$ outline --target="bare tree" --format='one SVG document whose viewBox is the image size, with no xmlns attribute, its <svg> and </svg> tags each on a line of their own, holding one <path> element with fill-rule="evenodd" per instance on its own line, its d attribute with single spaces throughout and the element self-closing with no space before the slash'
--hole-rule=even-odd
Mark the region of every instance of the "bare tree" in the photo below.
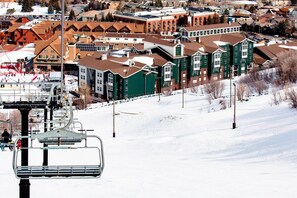
<svg viewBox="0 0 297 198">
<path fill-rule="evenodd" d="M 246 91 L 246 84 L 242 83 L 239 83 L 237 86 L 237 92 L 236 90 L 237 98 L 240 102 L 241 101 L 242 101 Z"/>
<path fill-rule="evenodd" d="M 297 82 L 297 51 L 293 50 L 289 50 L 288 52 L 281 53 L 277 56 L 277 60 L 274 64 L 280 68 L 280 76 L 283 83 L 292 82 Z"/>
<path fill-rule="evenodd" d="M 289 100 L 291 107 L 296 109 L 297 107 L 297 93 L 294 88 L 289 88 L 286 92 L 286 94 Z"/>
<path fill-rule="evenodd" d="M 261 80 L 262 81 L 255 81 L 252 85 L 254 91 L 258 93 L 258 95 L 262 95 L 264 92 L 264 91 L 268 90 L 269 87 L 265 81 Z"/>
<path fill-rule="evenodd" d="M 5 114 L 1 113 L 0 114 L 0 120 L 5 121 L 7 120 L 7 116 Z M 2 132 L 4 129 L 4 128 L 8 128 L 9 127 L 8 123 L 0 123 L 2 131 L 1 129 Z"/>
<path fill-rule="evenodd" d="M 90 87 L 86 84 L 83 84 L 83 85 L 79 87 L 80 98 L 82 101 L 84 105 L 84 110 L 87 106 L 87 104 L 90 104 L 92 100 L 91 97 L 91 91 Z"/>
<path fill-rule="evenodd" d="M 14 110 L 10 113 L 9 118 L 11 122 L 12 126 L 12 127 L 14 131 L 19 130 L 21 130 L 21 114 L 19 110 Z"/>
<path fill-rule="evenodd" d="M 278 90 L 273 89 L 272 92 L 272 105 L 279 105 L 282 101 L 283 100 L 281 94 Z"/>
<path fill-rule="evenodd" d="M 212 81 L 204 85 L 204 89 L 209 98 L 209 100 L 212 100 L 220 98 L 222 95 L 222 93 L 225 87 L 224 83 L 223 83 L 220 81 Z"/>
</svg>

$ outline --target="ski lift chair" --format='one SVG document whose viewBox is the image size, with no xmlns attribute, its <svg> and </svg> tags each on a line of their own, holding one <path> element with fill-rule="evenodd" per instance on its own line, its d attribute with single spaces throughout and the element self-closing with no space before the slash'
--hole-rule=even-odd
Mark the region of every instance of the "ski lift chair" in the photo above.
<svg viewBox="0 0 297 198">
<path fill-rule="evenodd" d="M 17 178 L 77 178 L 100 177 L 102 173 L 104 166 L 103 147 L 102 140 L 97 136 L 92 135 L 88 135 L 85 133 L 79 133 L 72 131 L 69 129 L 73 121 L 73 112 L 70 100 L 66 98 L 65 103 L 69 106 L 70 114 L 68 122 L 64 127 L 52 130 L 44 133 L 32 134 L 28 136 L 19 137 L 15 142 L 13 151 L 13 169 Z M 80 165 L 76 164 L 72 165 L 58 165 L 25 166 L 19 165 L 18 160 L 18 153 L 22 150 L 26 150 L 34 149 L 34 147 L 26 147 L 28 148 L 21 147 L 17 150 L 17 143 L 19 139 L 29 139 L 33 140 L 37 139 L 41 143 L 48 145 L 44 147 L 37 147 L 37 149 L 47 150 L 54 149 L 62 149 L 67 151 L 67 149 L 97 149 L 98 162 L 96 164 L 86 165 Z M 94 138 L 99 140 L 99 144 L 95 146 L 88 146 L 87 143 L 89 138 Z M 85 139 L 85 146 L 75 146 L 75 144 L 83 141 Z"/>
<path fill-rule="evenodd" d="M 56 178 L 54 179 L 63 178 L 96 178 L 100 177 L 102 173 L 104 168 L 104 164 L 103 147 L 102 140 L 98 136 L 90 135 L 83 137 L 83 135 L 78 136 L 77 137 L 75 133 L 74 138 L 83 138 L 87 139 L 94 138 L 100 141 L 96 146 L 72 146 L 74 147 L 57 145 L 45 147 L 23 147 L 17 148 L 17 143 L 14 144 L 13 153 L 13 169 L 15 174 L 18 179 L 25 178 L 31 179 L 46 178 Z M 68 165 L 39 165 L 41 166 L 32 165 L 24 166 L 20 165 L 18 154 L 24 149 L 33 150 L 31 149 L 45 150 L 49 150 L 54 149 L 55 151 L 75 149 L 89 149 L 96 150 L 98 156 L 93 156 L 92 159 L 96 157 L 98 160 L 95 164 L 82 165 L 78 164 Z M 50 134 L 35 134 L 30 136 L 17 138 L 15 142 L 18 142 L 19 139 L 27 138 L 30 139 L 36 139 L 41 143 L 47 142 L 48 144 L 52 139 L 54 143 L 57 138 L 61 138 L 61 142 L 63 142 L 63 138 L 67 136 L 67 141 L 69 141 L 70 134 L 65 132 L 60 133 L 56 130 L 56 131 L 46 132 Z"/>
</svg>

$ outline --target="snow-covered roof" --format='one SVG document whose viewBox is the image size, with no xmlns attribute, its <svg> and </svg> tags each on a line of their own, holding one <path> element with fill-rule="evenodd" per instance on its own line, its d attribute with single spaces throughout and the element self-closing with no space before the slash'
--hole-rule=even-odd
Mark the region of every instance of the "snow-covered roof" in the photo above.
<svg viewBox="0 0 297 198">
<path fill-rule="evenodd" d="M 3 52 L 0 53 L 0 64 L 3 63 L 11 62 L 12 63 L 16 63 L 18 59 L 26 59 L 24 58 L 30 59 L 34 57 L 34 44 L 29 44 L 20 49 L 15 51 Z"/>
<path fill-rule="evenodd" d="M 15 12 L 12 14 L 10 15 L 22 15 L 20 16 L 27 15 L 48 15 L 48 7 L 41 7 L 38 5 L 32 7 L 33 11 L 31 12 L 21 12 L 22 8 L 22 5 L 17 4 L 19 3 L 11 2 L 1 2 L 0 5 L 0 15 L 6 15 L 8 9 L 15 9 Z"/>
</svg>

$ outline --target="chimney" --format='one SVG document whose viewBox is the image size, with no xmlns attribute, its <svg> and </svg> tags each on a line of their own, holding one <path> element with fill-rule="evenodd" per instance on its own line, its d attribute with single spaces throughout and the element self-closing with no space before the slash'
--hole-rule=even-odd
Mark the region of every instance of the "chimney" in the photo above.
<svg viewBox="0 0 297 198">
<path fill-rule="evenodd" d="M 135 64 L 133 60 L 129 60 L 129 67 L 133 67 Z"/>
<path fill-rule="evenodd" d="M 107 60 L 107 54 L 102 54 L 101 59 L 102 60 Z"/>
<path fill-rule="evenodd" d="M 129 52 L 126 52 L 126 55 L 128 59 L 129 57 Z"/>
<path fill-rule="evenodd" d="M 200 37 L 196 37 L 196 42 L 199 43 L 201 42 Z"/>
</svg>

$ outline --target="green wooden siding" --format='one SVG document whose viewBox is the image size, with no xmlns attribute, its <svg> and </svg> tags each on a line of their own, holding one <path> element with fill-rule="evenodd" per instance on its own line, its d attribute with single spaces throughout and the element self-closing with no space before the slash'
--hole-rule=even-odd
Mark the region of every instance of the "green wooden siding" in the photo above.
<svg viewBox="0 0 297 198">
<path fill-rule="evenodd" d="M 226 45 L 222 46 L 219 47 L 223 48 L 226 52 L 222 53 L 221 60 L 221 65 L 224 69 L 223 78 L 229 78 L 230 64 L 230 45 Z"/>
<path fill-rule="evenodd" d="M 175 56 L 181 56 L 182 47 L 179 45 L 177 47 L 176 45 L 175 51 L 176 49 L 175 53 Z"/>
<path fill-rule="evenodd" d="M 146 72 L 142 71 L 140 71 L 129 77 L 123 80 L 122 89 L 121 87 L 122 98 L 131 98 L 149 94 L 153 94 L 155 90 L 155 81 L 156 77 L 155 74 L 151 73 L 147 75 L 146 76 Z"/>
<path fill-rule="evenodd" d="M 156 75 L 151 73 L 152 74 L 146 75 L 146 95 L 153 94 L 155 93 L 155 89 Z"/>
<path fill-rule="evenodd" d="M 208 57 L 207 55 L 201 55 L 200 53 L 200 70 L 196 71 L 194 71 L 194 67 L 193 56 L 189 56 L 187 59 L 188 65 L 188 71 L 190 75 L 189 77 L 192 78 L 190 77 L 196 76 L 200 76 L 201 74 L 201 68 L 208 68 L 208 62 L 209 64 Z"/>
<path fill-rule="evenodd" d="M 252 63 L 253 61 L 253 56 L 254 46 L 253 42 L 248 41 L 248 56 L 247 60 L 248 64 Z"/>
<path fill-rule="evenodd" d="M 175 59 L 171 62 L 175 63 L 175 65 L 173 65 L 172 70 L 172 78 L 176 80 L 175 81 L 176 83 L 180 83 L 180 71 L 179 69 L 181 68 L 181 64 L 182 60 L 181 62 L 182 59 Z"/>
</svg>

